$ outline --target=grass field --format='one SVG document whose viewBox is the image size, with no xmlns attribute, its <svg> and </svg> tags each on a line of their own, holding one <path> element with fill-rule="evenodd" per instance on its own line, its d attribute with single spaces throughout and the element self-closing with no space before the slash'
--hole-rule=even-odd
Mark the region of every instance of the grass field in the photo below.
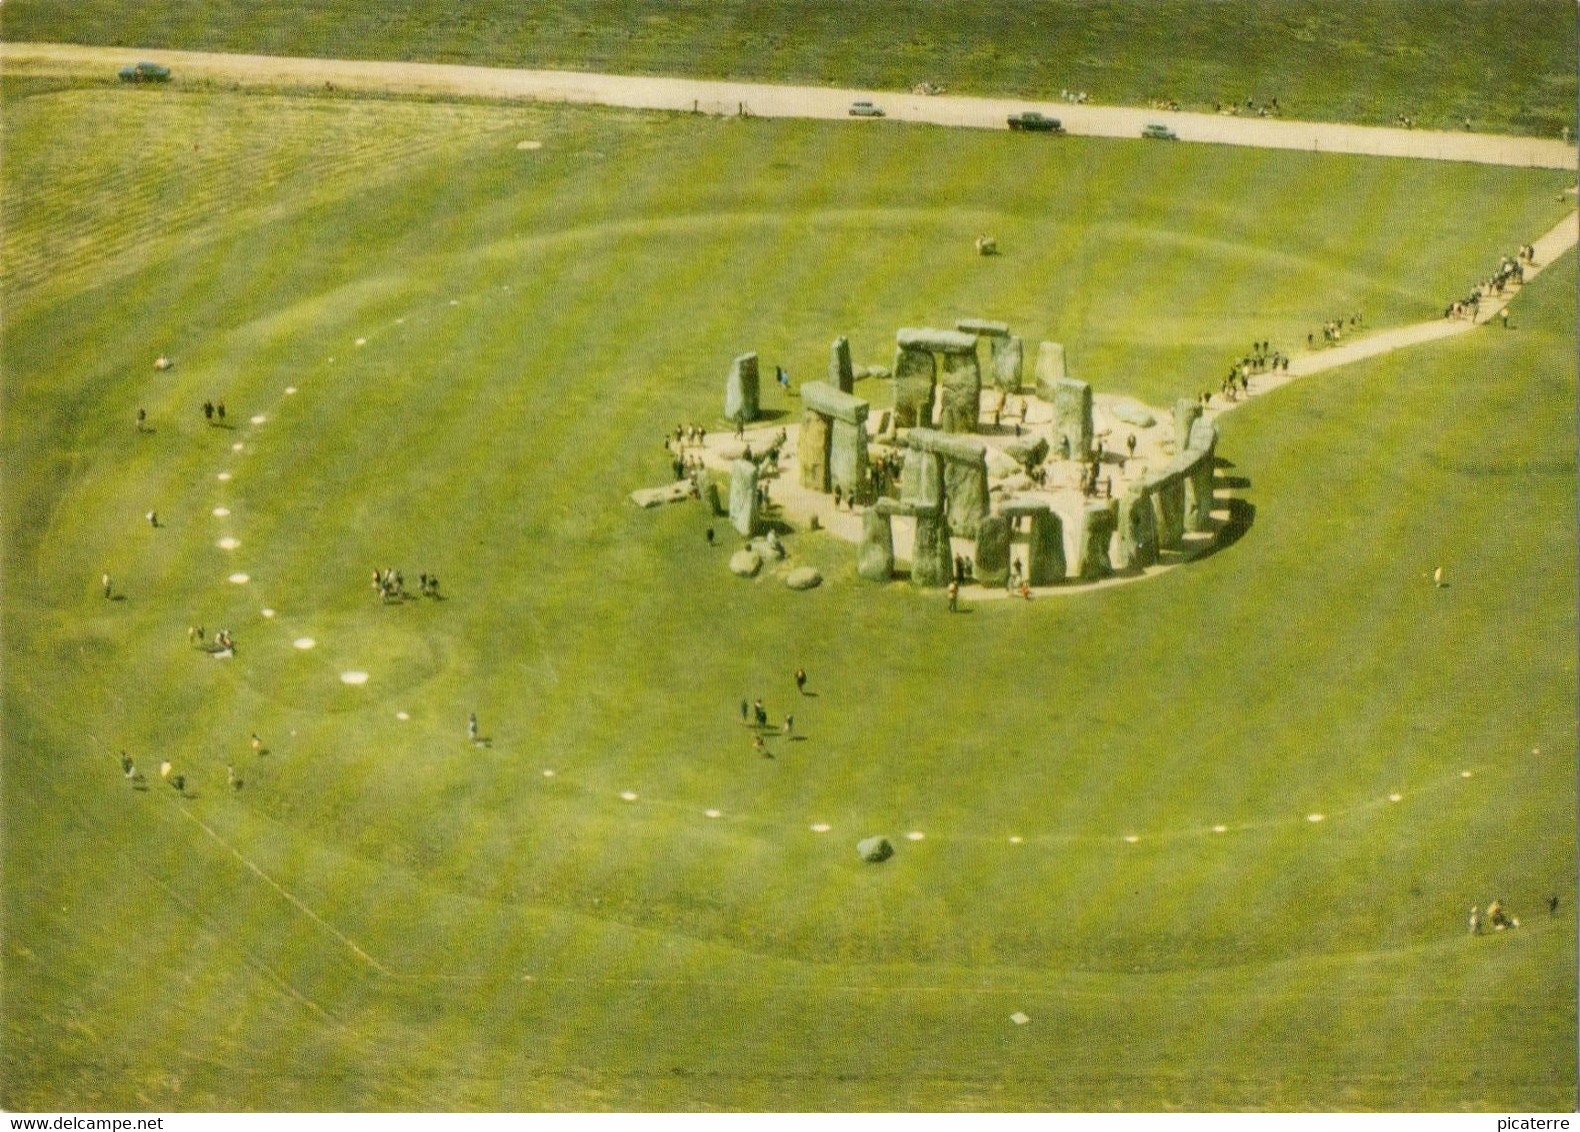
<svg viewBox="0 0 1580 1132">
<path fill-rule="evenodd" d="M 926 79 L 958 92 L 1052 98 L 1062 90 L 1086 90 L 1098 102 L 1138 105 L 1173 98 L 1189 109 L 1211 109 L 1216 102 L 1279 101 L 1288 115 L 1307 119 L 1392 124 L 1401 112 L 1428 128 L 1459 129 L 1467 117 L 1476 130 L 1550 136 L 1575 125 L 1575 9 L 1561 0 L 1364 0 L 1338 5 L 1316 0 L 1076 0 L 1031 4 L 1015 0 L 912 0 L 841 4 L 802 0 L 549 0 L 526 6 L 506 0 L 410 0 L 397 6 L 365 0 L 230 0 L 126 5 L 115 0 L 11 0 L 4 12 L 7 39 L 334 57 L 411 60 L 715 77 L 905 89 Z"/>
<path fill-rule="evenodd" d="M 1575 1100 L 1575 273 L 1547 273 L 1517 301 L 1516 333 L 1487 330 L 1297 383 L 1224 419 L 1220 448 L 1256 518 L 1232 548 L 1145 584 L 943 618 L 938 595 L 859 583 L 849 545 L 803 532 L 788 541 L 829 580 L 810 594 L 730 577 L 696 509 L 635 510 L 624 496 L 669 474 L 658 436 L 677 421 L 717 421 L 728 358 L 749 348 L 809 379 L 845 332 L 860 362 L 889 360 L 895 328 L 980 314 L 1067 344 L 1076 376 L 1159 403 L 1206 386 L 1255 337 L 1293 346 L 1329 315 L 1361 309 L 1374 327 L 1423 320 L 1571 207 L 1552 172 L 910 127 L 5 83 L 4 548 L 5 1108 L 1570 1108 Z M 438 573 L 450 600 L 381 608 L 367 586 L 372 566 Z M 736 720 L 739 699 L 760 696 L 807 737 L 760 761 Z M 113 754 L 185 770 L 195 797 L 128 788 Z M 1498 896 L 1525 919 L 1520 932 L 1469 940 L 1464 914 Z M 186 644 L 191 623 L 234 630 L 240 656 L 216 661 Z M 881 831 L 900 846 L 883 868 L 862 865 L 852 842 Z M 205 427 L 197 406 L 224 399 L 232 429 Z M 462 736 L 473 709 L 493 746 L 474 750 Z M 971 254 L 980 231 L 996 234 L 1004 256 Z M 102 600 L 104 570 L 126 600 Z"/>
</svg>

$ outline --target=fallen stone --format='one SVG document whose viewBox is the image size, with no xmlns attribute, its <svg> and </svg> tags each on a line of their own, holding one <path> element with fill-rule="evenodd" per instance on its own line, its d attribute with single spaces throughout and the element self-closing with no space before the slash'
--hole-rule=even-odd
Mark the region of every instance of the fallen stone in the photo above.
<svg viewBox="0 0 1580 1132">
<path fill-rule="evenodd" d="M 886 837 L 876 836 L 857 841 L 856 849 L 862 860 L 869 863 L 883 863 L 892 857 L 894 852 L 892 844 Z"/>
<path fill-rule="evenodd" d="M 727 420 L 749 422 L 756 420 L 759 414 L 759 382 L 758 357 L 754 352 L 736 357 L 732 362 L 727 378 L 725 400 L 725 416 Z"/>
<path fill-rule="evenodd" d="M 1001 479 L 1015 474 L 1023 470 L 1023 465 L 1006 451 L 996 448 L 988 448 L 985 454 L 989 475 L 995 479 Z"/>
<path fill-rule="evenodd" d="M 1156 418 L 1146 407 L 1138 402 L 1127 400 L 1121 400 L 1112 405 L 1110 412 L 1117 420 L 1137 428 L 1146 429 L 1156 426 Z"/>
<path fill-rule="evenodd" d="M 677 502 L 690 498 L 690 481 L 678 481 L 674 483 L 655 488 L 641 489 L 632 492 L 630 497 L 638 507 L 649 508 L 672 502 Z"/>
<path fill-rule="evenodd" d="M 785 577 L 785 584 L 789 589 L 801 591 L 817 587 L 823 580 L 819 571 L 808 565 L 791 570 Z"/>
<path fill-rule="evenodd" d="M 1027 401 L 1024 416 L 1024 424 L 1033 425 L 1051 424 L 1054 419 L 1054 410 L 1051 404 L 1043 400 Z"/>
<path fill-rule="evenodd" d="M 760 570 L 762 566 L 762 559 L 757 553 L 748 549 L 743 549 L 735 552 L 729 560 L 728 567 L 732 573 L 742 577 L 754 577 Z"/>
<path fill-rule="evenodd" d="M 1040 436 L 1015 438 L 1004 445 L 1004 452 L 1028 470 L 1039 465 L 1047 458 L 1050 447 L 1047 439 Z"/>
<path fill-rule="evenodd" d="M 1002 479 L 999 485 L 1003 491 L 1011 493 L 1029 491 L 1034 486 L 1034 482 L 1029 475 L 1024 472 L 1017 472 Z"/>
</svg>

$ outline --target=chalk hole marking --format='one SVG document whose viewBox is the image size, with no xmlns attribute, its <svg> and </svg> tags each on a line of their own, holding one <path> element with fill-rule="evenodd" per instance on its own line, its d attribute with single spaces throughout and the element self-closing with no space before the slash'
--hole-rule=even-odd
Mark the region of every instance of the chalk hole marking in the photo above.
<svg viewBox="0 0 1580 1132">
<path fill-rule="evenodd" d="M 260 615 L 267 619 L 271 619 L 276 615 L 276 611 L 272 608 L 267 608 L 267 607 L 260 610 Z"/>
<path fill-rule="evenodd" d="M 348 670 L 340 673 L 340 679 L 342 683 L 351 686 L 359 686 L 364 685 L 368 682 L 369 676 L 368 672 L 357 670 Z"/>
<path fill-rule="evenodd" d="M 1023 843 L 1023 838 L 1017 835 L 1013 835 L 1008 837 L 1009 844 L 1014 845 L 1019 845 Z"/>
<path fill-rule="evenodd" d="M 1306 816 L 1306 821 L 1313 824 L 1323 822 L 1325 819 L 1325 815 L 1321 813 L 1311 813 Z"/>
<path fill-rule="evenodd" d="M 1228 832 L 1228 826 L 1223 824 L 1219 824 L 1212 827 L 1212 832 L 1215 834 L 1223 834 Z"/>
<path fill-rule="evenodd" d="M 364 337 L 360 337 L 355 340 L 355 346 L 360 347 L 364 347 L 367 343 L 367 339 Z"/>
<path fill-rule="evenodd" d="M 624 791 L 619 794 L 619 798 L 623 801 L 630 803 L 637 801 L 639 796 L 636 792 L 630 791 Z"/>
<path fill-rule="evenodd" d="M 516 149 L 520 151 L 534 151 L 542 148 L 542 142 L 534 140 L 524 140 L 517 143 Z"/>
<path fill-rule="evenodd" d="M 1018 1026 L 1027 1024 L 1031 1019 L 1023 1012 L 1017 1011 L 1009 1016 L 1011 1021 Z"/>
<path fill-rule="evenodd" d="M 232 452 L 242 452 L 244 448 L 244 444 L 238 441 L 232 445 Z"/>
<path fill-rule="evenodd" d="M 250 576 L 245 573 L 237 572 L 228 576 L 227 580 L 232 584 L 243 585 L 250 582 Z"/>
<path fill-rule="evenodd" d="M 1473 777 L 1473 772 L 1469 770 L 1464 770 L 1460 772 L 1460 777 L 1463 779 L 1469 779 Z"/>
<path fill-rule="evenodd" d="M 228 517 L 231 513 L 229 509 L 222 506 L 213 508 L 211 514 L 215 517 L 219 517 L 221 518 Z"/>
<path fill-rule="evenodd" d="M 918 842 L 925 839 L 925 834 L 921 831 L 910 831 L 905 834 L 906 839 L 914 842 Z"/>
<path fill-rule="evenodd" d="M 229 482 L 232 478 L 232 474 L 228 471 L 222 471 L 216 475 L 216 479 L 221 482 Z"/>
<path fill-rule="evenodd" d="M 232 536 L 225 536 L 218 540 L 215 545 L 220 549 L 229 551 L 237 549 L 240 545 L 239 540 Z"/>
<path fill-rule="evenodd" d="M 296 639 L 292 642 L 294 647 L 300 650 L 309 650 L 314 648 L 317 643 L 314 638 L 308 637 L 301 637 Z"/>
<path fill-rule="evenodd" d="M 717 819 L 722 817 L 722 812 L 717 809 L 708 809 L 704 811 L 704 816 L 711 819 Z"/>
<path fill-rule="evenodd" d="M 1133 834 L 1129 834 L 1124 836 L 1123 840 L 1128 844 L 1134 845 L 1138 843 L 1140 839 L 1139 836 Z"/>
<path fill-rule="evenodd" d="M 295 395 L 298 391 L 296 386 L 287 386 L 284 391 L 286 395 Z"/>
<path fill-rule="evenodd" d="M 555 777 L 556 773 L 552 768 L 545 768 L 542 772 L 542 776 L 547 779 L 551 779 Z"/>
<path fill-rule="evenodd" d="M 1391 793 L 1386 797 L 1390 803 L 1397 803 L 1402 801 L 1403 795 L 1397 792 L 1395 793 Z"/>
<path fill-rule="evenodd" d="M 397 720 L 405 722 L 410 720 L 410 714 L 403 710 L 395 712 L 395 717 Z"/>
<path fill-rule="evenodd" d="M 267 422 L 267 416 L 263 414 L 252 415 L 249 422 L 254 425 L 261 425 Z"/>
<path fill-rule="evenodd" d="M 810 831 L 819 834 L 831 831 L 831 826 L 825 823 L 816 823 L 809 827 Z"/>
</svg>

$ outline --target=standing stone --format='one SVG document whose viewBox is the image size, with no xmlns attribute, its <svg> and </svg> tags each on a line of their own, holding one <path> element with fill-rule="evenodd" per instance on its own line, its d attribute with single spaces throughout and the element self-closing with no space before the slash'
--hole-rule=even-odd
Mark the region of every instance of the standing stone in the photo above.
<svg viewBox="0 0 1580 1132">
<path fill-rule="evenodd" d="M 756 420 L 759 415 L 759 384 L 758 355 L 749 352 L 734 359 L 728 373 L 725 398 L 725 418 L 734 423 L 738 418 L 746 423 Z"/>
<path fill-rule="evenodd" d="M 1166 473 L 1155 480 L 1149 480 L 1147 484 L 1148 492 L 1152 499 L 1155 512 L 1158 544 L 1161 549 L 1177 548 L 1183 540 L 1185 503 L 1183 477 L 1176 473 Z"/>
<path fill-rule="evenodd" d="M 1215 504 L 1216 428 L 1209 420 L 1202 418 L 1197 420 L 1192 426 L 1187 454 L 1191 459 L 1185 482 L 1186 492 L 1185 524 L 1188 530 L 1195 532 L 1210 531 L 1212 524 L 1211 513 Z"/>
<path fill-rule="evenodd" d="M 1090 452 L 1094 429 L 1093 420 L 1093 400 L 1091 388 L 1087 383 L 1069 378 L 1061 378 L 1053 384 L 1054 421 L 1053 426 L 1055 439 L 1067 441 L 1071 459 L 1084 460 Z"/>
<path fill-rule="evenodd" d="M 828 493 L 831 489 L 829 479 L 829 461 L 831 437 L 830 418 L 809 409 L 805 414 L 800 435 L 797 442 L 797 458 L 799 466 L 799 482 L 802 487 L 821 493 Z"/>
<path fill-rule="evenodd" d="M 939 426 L 943 432 L 958 433 L 971 433 L 976 431 L 980 412 L 981 372 L 976 354 L 974 350 L 969 353 L 948 353 L 943 355 L 943 372 L 942 377 L 943 395 Z"/>
<path fill-rule="evenodd" d="M 938 587 L 947 585 L 953 578 L 954 569 L 949 524 L 939 508 L 917 506 L 911 570 L 911 580 L 914 585 L 925 587 Z"/>
<path fill-rule="evenodd" d="M 941 507 L 944 499 L 944 477 L 941 457 L 934 452 L 912 447 L 906 449 L 901 474 L 901 501 L 924 507 Z"/>
<path fill-rule="evenodd" d="M 742 535 L 749 538 L 755 534 L 758 526 L 758 496 L 757 492 L 758 468 L 753 462 L 742 459 L 734 461 L 731 468 L 730 505 L 730 523 Z"/>
<path fill-rule="evenodd" d="M 925 350 L 900 346 L 897 351 L 893 369 L 895 388 L 895 427 L 930 427 L 936 375 L 936 365 L 933 355 Z"/>
<path fill-rule="evenodd" d="M 865 424 L 834 418 L 831 423 L 829 467 L 830 486 L 839 487 L 848 499 L 866 490 L 868 463 L 867 438 Z"/>
<path fill-rule="evenodd" d="M 1084 507 L 1079 558 L 1079 577 L 1085 581 L 1096 581 L 1114 573 L 1108 548 L 1117 527 L 1117 513 L 1114 500 L 1100 502 L 1088 502 Z"/>
<path fill-rule="evenodd" d="M 1067 377 L 1065 351 L 1061 343 L 1045 341 L 1040 344 L 1035 366 L 1036 388 L 1037 395 L 1045 401 L 1051 402 L 1055 401 L 1055 384 Z"/>
<path fill-rule="evenodd" d="M 892 522 L 890 511 L 876 506 L 866 510 L 862 517 L 862 540 L 858 548 L 857 563 L 857 572 L 860 577 L 871 581 L 886 582 L 892 578 L 894 565 Z"/>
<path fill-rule="evenodd" d="M 945 496 L 948 502 L 948 513 L 951 530 L 962 537 L 971 538 L 976 537 L 979 524 L 989 511 L 988 471 L 984 452 L 972 460 L 945 457 L 943 464 Z"/>
<path fill-rule="evenodd" d="M 1020 392 L 1022 379 L 1024 346 L 1019 337 L 991 338 L 991 357 L 994 387 L 1007 392 Z"/>
<path fill-rule="evenodd" d="M 1045 502 L 1034 500 L 1012 500 L 1002 505 L 1002 514 L 1013 524 L 1023 518 L 1028 520 L 1026 581 L 1033 586 L 1054 585 L 1064 580 L 1067 571 L 1061 518 Z"/>
<path fill-rule="evenodd" d="M 1010 521 L 1002 515 L 989 515 L 978 523 L 976 537 L 974 575 L 978 582 L 986 586 L 1004 586 L 1008 579 L 1010 554 Z"/>
<path fill-rule="evenodd" d="M 1158 538 L 1156 514 L 1147 489 L 1143 484 L 1134 484 L 1119 501 L 1118 516 L 1119 536 L 1117 569 L 1141 570 L 1158 562 Z"/>
<path fill-rule="evenodd" d="M 828 383 L 846 394 L 854 392 L 854 375 L 848 338 L 840 335 L 832 344 L 828 375 Z"/>
<path fill-rule="evenodd" d="M 1202 406 L 1198 400 L 1187 398 L 1181 398 L 1176 401 L 1174 409 L 1175 443 L 1175 451 L 1182 454 L 1188 446 L 1191 430 L 1195 422 L 1202 418 Z"/>
</svg>

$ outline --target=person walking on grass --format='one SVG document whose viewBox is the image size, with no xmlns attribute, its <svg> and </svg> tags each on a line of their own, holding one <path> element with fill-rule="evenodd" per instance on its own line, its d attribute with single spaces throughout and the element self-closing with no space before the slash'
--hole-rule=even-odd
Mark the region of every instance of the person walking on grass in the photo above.
<svg viewBox="0 0 1580 1132">
<path fill-rule="evenodd" d="M 129 780 L 135 779 L 136 775 L 135 763 L 126 751 L 122 750 L 119 756 L 119 761 L 124 777 Z"/>
<path fill-rule="evenodd" d="M 233 765 L 227 764 L 227 783 L 233 792 L 242 790 L 242 780 L 236 771 Z"/>
<path fill-rule="evenodd" d="M 474 744 L 478 742 L 480 735 L 478 720 L 475 711 L 469 714 L 467 726 L 467 734 L 468 740 Z"/>
<path fill-rule="evenodd" d="M 749 726 L 750 720 L 750 705 L 746 699 L 742 699 L 740 703 L 740 721 L 743 726 Z"/>
<path fill-rule="evenodd" d="M 958 612 L 958 602 L 959 586 L 958 582 L 951 581 L 947 591 L 948 597 L 947 611 L 951 613 Z"/>
<path fill-rule="evenodd" d="M 146 426 L 146 413 L 144 409 L 140 407 L 136 410 L 135 425 L 136 431 L 140 433 L 147 431 Z"/>
<path fill-rule="evenodd" d="M 111 576 L 106 572 L 104 572 L 101 579 L 104 599 L 109 600 L 112 595 L 112 583 Z"/>
<path fill-rule="evenodd" d="M 794 718 L 793 714 L 787 714 L 784 721 L 783 728 L 783 734 L 788 738 L 793 735 L 794 723 Z"/>
<path fill-rule="evenodd" d="M 797 687 L 798 693 L 805 695 L 805 688 L 807 681 L 807 675 L 804 668 L 798 668 L 794 675 L 795 682 Z"/>
<path fill-rule="evenodd" d="M 261 739 L 255 731 L 251 736 L 250 742 L 253 753 L 257 755 L 262 753 L 263 744 Z"/>
</svg>

